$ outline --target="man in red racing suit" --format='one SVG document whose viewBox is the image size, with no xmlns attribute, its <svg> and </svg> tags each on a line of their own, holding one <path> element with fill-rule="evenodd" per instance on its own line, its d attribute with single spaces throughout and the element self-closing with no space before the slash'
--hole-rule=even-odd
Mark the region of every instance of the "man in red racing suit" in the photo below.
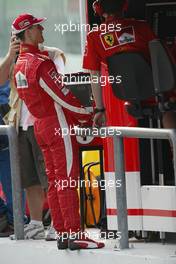
<svg viewBox="0 0 176 264">
<path fill-rule="evenodd" d="M 148 62 L 150 59 L 148 44 L 150 40 L 156 39 L 155 35 L 145 21 L 138 21 L 134 19 L 126 19 L 122 17 L 122 12 L 126 4 L 126 0 L 98 0 L 94 2 L 93 6 L 95 13 L 101 17 L 104 22 L 98 27 L 100 28 L 95 27 L 89 32 L 87 36 L 87 41 L 83 61 L 83 68 L 90 70 L 93 79 L 94 75 L 98 76 L 97 77 L 101 76 L 101 68 L 102 64 L 106 64 L 107 57 L 111 56 L 116 53 L 127 52 L 140 52 Z M 96 84 L 92 82 L 92 90 L 93 92 L 97 110 L 94 117 L 94 125 L 101 125 L 104 123 L 105 113 L 105 108 L 102 97 L 102 88 L 100 85 L 100 83 Z"/>
<path fill-rule="evenodd" d="M 157 38 L 148 25 L 145 21 L 141 21 L 133 19 L 127 19 L 122 17 L 123 10 L 127 8 L 126 3 L 127 5 L 127 0 L 96 0 L 93 4 L 93 8 L 96 14 L 101 17 L 104 22 L 99 26 L 99 30 L 97 30 L 97 27 L 93 28 L 87 35 L 87 41 L 85 50 L 83 62 L 83 68 L 90 70 L 92 78 L 99 78 L 101 75 L 101 68 L 102 64 L 106 64 L 107 57 L 111 56 L 116 53 L 125 52 L 138 52 L 142 54 L 147 61 L 150 61 L 149 47 L 148 46 L 149 41 L 153 40 Z M 96 105 L 96 109 L 94 117 L 94 124 L 98 126 L 104 124 L 106 115 L 105 108 L 103 100 L 102 91 L 103 90 L 100 83 L 96 83 L 96 84 L 92 82 L 92 92 L 93 92 Z M 163 128 L 176 128 L 176 114 L 172 111 L 168 111 L 163 114 Z M 174 103 L 176 100 L 176 91 L 175 89 L 169 93 L 165 94 L 165 97 Z M 143 104 L 156 104 L 155 98 L 150 98 Z M 170 49 L 171 56 L 175 59 L 175 44 L 172 49 Z"/>
<path fill-rule="evenodd" d="M 80 227 L 79 205 L 77 189 L 77 185 L 79 169 L 78 162 L 78 146 L 75 135 L 70 135 L 70 130 L 74 125 L 78 125 L 82 121 L 87 121 L 91 119 L 90 109 L 85 109 L 62 82 L 62 76 L 58 73 L 54 64 L 48 57 L 46 52 L 39 51 L 38 44 L 44 42 L 42 32 L 44 28 L 40 25 L 43 20 L 36 18 L 29 14 L 21 14 L 13 23 L 13 28 L 18 37 L 21 39 L 21 44 L 20 53 L 14 71 L 16 85 L 20 98 L 24 100 L 29 110 L 37 120 L 34 125 L 36 138 L 38 143 L 42 150 L 44 157 L 49 186 L 48 195 L 48 199 L 54 227 L 59 235 L 58 242 L 58 249 L 64 249 L 68 248 L 73 249 L 81 249 L 88 248 L 90 240 L 81 237 L 81 243 L 78 237 L 69 240 L 68 237 L 63 241 L 63 236 L 75 233 L 79 235 Z M 94 248 L 105 246 L 92 240 L 90 241 L 94 243 Z"/>
</svg>

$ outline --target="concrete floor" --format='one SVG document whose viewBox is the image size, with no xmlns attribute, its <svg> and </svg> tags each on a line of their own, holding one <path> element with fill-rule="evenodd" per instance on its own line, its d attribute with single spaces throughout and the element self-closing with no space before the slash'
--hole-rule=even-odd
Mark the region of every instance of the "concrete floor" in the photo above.
<svg viewBox="0 0 176 264">
<path fill-rule="evenodd" d="M 72 263 L 75 264 L 108 264 L 106 263 L 113 264 L 176 264 L 176 244 L 172 243 L 166 243 L 164 246 L 160 243 L 148 243 L 140 242 L 135 239 L 130 239 L 130 249 L 122 251 L 118 249 L 118 241 L 108 240 L 105 241 L 106 246 L 102 249 L 96 250 L 68 251 L 70 250 L 58 251 L 56 246 L 56 242 L 47 242 L 43 240 L 38 241 L 34 240 L 22 241 L 12 241 L 8 238 L 0 238 L 0 264 L 35 264 L 40 263 L 45 264 L 57 264 L 61 263 L 68 264 Z"/>
</svg>

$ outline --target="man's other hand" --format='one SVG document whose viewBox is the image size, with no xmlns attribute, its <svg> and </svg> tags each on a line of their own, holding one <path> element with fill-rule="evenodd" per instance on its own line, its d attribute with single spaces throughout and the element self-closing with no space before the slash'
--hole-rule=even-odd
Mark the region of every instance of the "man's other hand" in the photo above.
<svg viewBox="0 0 176 264">
<path fill-rule="evenodd" d="M 95 114 L 93 120 L 93 127 L 97 127 L 98 128 L 104 126 L 105 126 L 106 122 L 106 113 L 104 112 L 99 112 Z"/>
</svg>

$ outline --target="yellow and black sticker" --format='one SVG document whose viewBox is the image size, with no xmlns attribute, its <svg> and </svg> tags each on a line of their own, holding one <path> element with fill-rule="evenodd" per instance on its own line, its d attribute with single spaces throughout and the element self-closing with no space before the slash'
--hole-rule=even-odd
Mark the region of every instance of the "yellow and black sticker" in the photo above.
<svg viewBox="0 0 176 264">
<path fill-rule="evenodd" d="M 104 36 L 105 41 L 108 45 L 112 47 L 114 44 L 114 38 L 113 34 L 108 34 Z"/>
</svg>

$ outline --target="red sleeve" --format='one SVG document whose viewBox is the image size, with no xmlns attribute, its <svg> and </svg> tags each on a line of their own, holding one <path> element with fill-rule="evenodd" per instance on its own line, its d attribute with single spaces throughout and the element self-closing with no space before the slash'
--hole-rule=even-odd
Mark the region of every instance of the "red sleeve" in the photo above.
<svg viewBox="0 0 176 264">
<path fill-rule="evenodd" d="M 95 45 L 93 39 L 94 35 L 90 33 L 87 35 L 87 39 L 85 49 L 83 60 L 83 68 L 86 69 L 91 70 L 100 71 L 101 67 L 101 59 L 95 47 Z"/>
<path fill-rule="evenodd" d="M 50 60 L 45 60 L 47 61 L 42 62 L 38 69 L 37 73 L 37 77 L 40 87 L 58 104 L 64 108 L 74 113 L 78 116 L 83 115 L 90 115 L 89 110 L 90 109 L 85 109 L 80 103 L 80 102 L 71 92 L 64 84 L 62 75 L 58 73 L 54 63 Z"/>
<path fill-rule="evenodd" d="M 145 31 L 143 31 L 146 37 L 148 42 L 155 39 L 159 39 L 158 38 L 152 30 L 147 22 L 144 22 L 143 29 Z"/>
<path fill-rule="evenodd" d="M 62 75 L 59 73 L 58 73 L 56 68 L 55 65 L 52 60 L 47 60 L 43 62 L 42 62 L 39 67 L 37 71 L 37 75 L 38 81 L 41 87 L 50 95 L 52 92 L 62 98 L 64 97 L 64 93 L 62 91 L 63 85 L 64 87 Z"/>
</svg>

